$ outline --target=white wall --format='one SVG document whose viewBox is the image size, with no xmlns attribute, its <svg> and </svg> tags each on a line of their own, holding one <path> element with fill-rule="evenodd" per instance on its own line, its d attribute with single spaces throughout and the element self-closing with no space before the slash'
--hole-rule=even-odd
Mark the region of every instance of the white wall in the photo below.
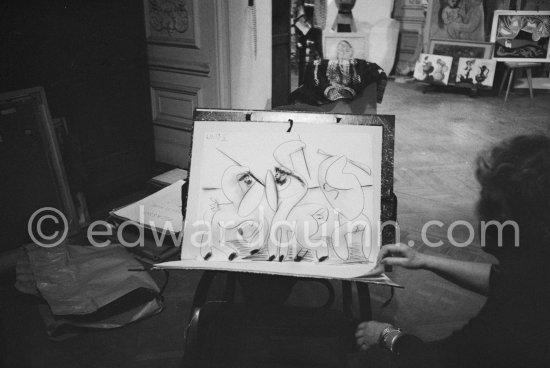
<svg viewBox="0 0 550 368">
<path fill-rule="evenodd" d="M 366 33 L 367 37 L 365 49 L 366 53 L 365 57 L 367 61 L 375 63 L 381 67 L 388 75 L 394 66 L 399 33 L 399 22 L 391 18 L 394 0 L 358 0 L 353 9 L 353 16 L 359 33 Z M 337 7 L 334 0 L 327 0 L 327 21 L 324 33 L 325 35 L 332 32 L 331 28 L 334 24 L 337 13 Z"/>
<path fill-rule="evenodd" d="M 394 4 L 394 0 L 357 0 L 352 12 L 356 23 L 363 22 L 367 24 L 372 24 L 381 19 L 390 18 Z M 327 21 L 325 31 L 330 31 L 336 17 L 338 9 L 334 0 L 327 0 Z"/>
<path fill-rule="evenodd" d="M 229 48 L 230 58 L 231 86 L 231 109 L 271 109 L 272 41 L 271 35 L 272 31 L 272 0 L 255 0 L 256 12 L 257 51 L 255 56 L 252 45 L 252 32 L 249 26 L 248 17 L 248 0 L 232 0 L 228 2 L 229 18 L 229 36 L 230 44 Z"/>
</svg>

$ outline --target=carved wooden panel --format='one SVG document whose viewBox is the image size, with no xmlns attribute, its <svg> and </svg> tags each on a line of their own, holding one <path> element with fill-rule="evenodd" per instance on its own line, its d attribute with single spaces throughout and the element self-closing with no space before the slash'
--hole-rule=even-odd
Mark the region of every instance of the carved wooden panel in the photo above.
<svg viewBox="0 0 550 368">
<path fill-rule="evenodd" d="M 145 0 L 145 11 L 147 42 L 152 43 L 192 48 L 200 48 L 197 14 L 196 0 Z"/>
<path fill-rule="evenodd" d="M 151 88 L 152 112 L 155 136 L 155 153 L 157 161 L 181 166 L 181 160 L 188 160 L 188 150 L 183 149 L 188 141 L 193 122 L 193 111 L 197 106 L 225 107 L 230 105 L 230 84 L 228 44 L 229 40 L 227 0 L 142 0 L 145 4 L 145 19 L 147 35 L 147 43 L 148 63 Z M 177 143 L 176 138 L 184 141 Z"/>
<path fill-rule="evenodd" d="M 174 85 L 159 83 L 152 83 L 151 88 L 153 115 L 154 124 L 166 126 L 176 129 L 188 131 L 192 131 L 193 121 L 193 111 L 198 105 L 200 89 L 195 87 Z"/>
</svg>

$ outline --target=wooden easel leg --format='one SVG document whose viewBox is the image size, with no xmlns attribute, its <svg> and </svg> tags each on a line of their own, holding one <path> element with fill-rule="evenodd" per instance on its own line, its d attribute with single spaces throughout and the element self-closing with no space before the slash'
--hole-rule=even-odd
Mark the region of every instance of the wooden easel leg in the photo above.
<svg viewBox="0 0 550 368">
<path fill-rule="evenodd" d="M 501 84 L 500 86 L 498 95 L 500 96 L 501 95 L 505 85 L 506 79 L 510 70 L 511 69 L 507 68 L 506 69 L 502 78 Z"/>
<path fill-rule="evenodd" d="M 510 77 L 509 78 L 507 90 L 506 92 L 504 101 L 506 102 L 508 98 L 509 93 L 514 76 L 515 70 L 516 69 L 512 69 L 510 73 Z"/>
<path fill-rule="evenodd" d="M 526 70 L 528 83 L 530 95 L 530 98 L 533 99 L 534 97 L 533 93 L 532 76 L 532 70 L 531 68 L 527 68 Z"/>
</svg>

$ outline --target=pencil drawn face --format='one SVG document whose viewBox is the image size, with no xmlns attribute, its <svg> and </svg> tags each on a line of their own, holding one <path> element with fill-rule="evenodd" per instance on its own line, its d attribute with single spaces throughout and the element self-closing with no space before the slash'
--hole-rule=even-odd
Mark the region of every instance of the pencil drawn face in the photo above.
<svg viewBox="0 0 550 368">
<path fill-rule="evenodd" d="M 241 166 L 234 165 L 227 168 L 222 177 L 222 190 L 224 194 L 235 206 L 240 216 L 247 216 L 257 208 L 261 201 L 263 196 L 263 189 L 259 183 L 253 178 L 248 168 Z"/>
<path fill-rule="evenodd" d="M 254 183 L 254 181 L 249 172 L 242 173 L 244 174 L 239 175 L 237 179 L 240 187 L 244 195 L 247 192 Z"/>
</svg>

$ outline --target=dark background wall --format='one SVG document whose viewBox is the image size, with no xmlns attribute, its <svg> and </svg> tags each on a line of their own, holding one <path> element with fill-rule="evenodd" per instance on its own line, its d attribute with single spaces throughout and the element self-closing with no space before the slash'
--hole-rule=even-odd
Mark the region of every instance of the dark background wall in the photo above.
<svg viewBox="0 0 550 368">
<path fill-rule="evenodd" d="M 153 157 L 153 140 L 143 7 L 143 2 L 136 0 L 5 0 L 0 3 L 0 92 L 39 86 L 44 86 L 52 117 L 66 117 L 70 135 L 64 159 L 74 192 L 83 189 L 91 210 L 105 201 L 140 185 L 150 176 Z"/>
</svg>

